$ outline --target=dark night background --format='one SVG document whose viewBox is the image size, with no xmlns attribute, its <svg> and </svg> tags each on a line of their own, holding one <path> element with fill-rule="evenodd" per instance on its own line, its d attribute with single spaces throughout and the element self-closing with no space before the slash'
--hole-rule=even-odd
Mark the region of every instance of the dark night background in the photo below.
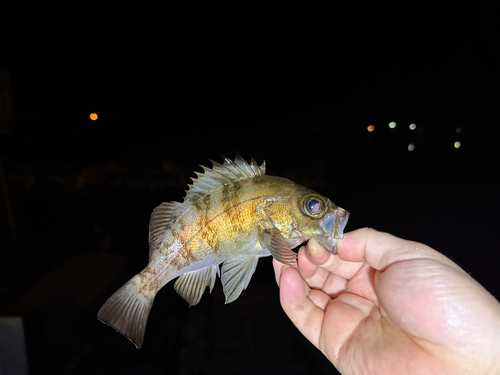
<svg viewBox="0 0 500 375">
<path fill-rule="evenodd" d="M 190 178 L 212 159 L 221 161 L 221 153 L 233 157 L 233 150 L 267 164 L 268 174 L 286 177 L 321 192 L 352 213 L 346 230 L 367 226 L 430 245 L 454 260 L 498 299 L 500 295 L 498 231 L 498 102 L 500 55 L 498 33 L 498 8 L 469 5 L 384 7 L 309 7 L 248 2 L 235 5 L 194 2 L 156 6 L 93 7 L 85 2 L 61 8 L 45 4 L 0 6 L 0 69 L 3 79 L 0 94 L 13 104 L 0 107 L 4 120 L 0 127 L 1 190 L 0 213 L 0 316 L 22 316 L 30 374 L 330 374 L 335 372 L 327 360 L 301 336 L 281 310 L 270 259 L 263 258 L 247 290 L 233 303 L 225 306 L 220 282 L 197 306 L 189 309 L 170 283 L 158 294 L 150 317 L 143 349 L 137 351 L 125 338 L 96 320 L 97 310 L 112 293 L 147 264 L 149 214 L 162 201 L 181 200 Z M 89 119 L 91 111 L 99 115 L 97 122 Z M 398 124 L 393 130 L 387 126 L 392 120 Z M 367 132 L 367 125 L 375 125 L 375 132 Z"/>
</svg>

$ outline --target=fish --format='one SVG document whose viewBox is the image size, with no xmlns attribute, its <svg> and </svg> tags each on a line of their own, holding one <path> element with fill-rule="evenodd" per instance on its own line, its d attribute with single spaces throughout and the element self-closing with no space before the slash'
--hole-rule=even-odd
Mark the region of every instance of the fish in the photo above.
<svg viewBox="0 0 500 375">
<path fill-rule="evenodd" d="M 282 263 L 292 265 L 297 261 L 297 253 L 292 250 L 312 237 L 334 255 L 349 217 L 349 212 L 337 206 L 325 196 L 282 177 L 266 175 L 265 160 L 260 167 L 252 157 L 249 163 L 237 153 L 234 160 L 223 156 L 223 164 L 211 160 L 212 168 L 202 166 L 203 172 L 195 172 L 197 176 L 188 187 L 183 202 L 164 202 L 154 209 L 151 215 L 149 229 L 149 262 L 143 270 L 133 277 L 107 300 L 98 312 L 98 319 L 116 330 L 127 338 L 138 348 L 142 347 L 148 318 L 155 296 L 160 289 L 176 277 L 174 288 L 179 295 L 187 301 L 190 307 L 198 304 L 207 287 L 211 293 L 218 275 L 221 279 L 226 304 L 235 301 L 247 287 L 261 257 L 271 256 Z"/>
</svg>

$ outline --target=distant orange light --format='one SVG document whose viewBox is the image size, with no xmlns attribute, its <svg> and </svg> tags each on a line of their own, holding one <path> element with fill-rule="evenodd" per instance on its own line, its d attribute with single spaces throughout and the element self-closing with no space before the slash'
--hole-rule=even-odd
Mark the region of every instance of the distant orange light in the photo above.
<svg viewBox="0 0 500 375">
<path fill-rule="evenodd" d="M 369 125 L 367 128 L 367 129 L 369 132 L 373 132 L 375 130 L 375 126 L 373 125 Z"/>
<path fill-rule="evenodd" d="M 98 119 L 98 115 L 95 113 L 91 113 L 89 116 L 89 118 L 93 121 L 97 120 Z"/>
</svg>

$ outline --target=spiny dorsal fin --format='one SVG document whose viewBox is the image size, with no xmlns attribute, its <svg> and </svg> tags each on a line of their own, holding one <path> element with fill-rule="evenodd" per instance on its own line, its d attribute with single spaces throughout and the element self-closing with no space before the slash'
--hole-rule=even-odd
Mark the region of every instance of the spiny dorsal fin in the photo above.
<svg viewBox="0 0 500 375">
<path fill-rule="evenodd" d="M 200 173 L 196 172 L 198 178 L 193 178 L 193 183 L 189 185 L 189 188 L 183 202 L 195 202 L 204 196 L 209 194 L 225 185 L 263 175 L 265 174 L 265 161 L 260 167 L 252 157 L 250 163 L 246 162 L 237 152 L 234 161 L 225 156 L 223 164 L 211 160 L 213 167 L 211 168 L 200 166 L 204 169 L 204 173 Z"/>
<path fill-rule="evenodd" d="M 198 178 L 193 179 L 193 184 L 188 185 L 189 189 L 183 203 L 175 202 L 164 202 L 154 209 L 151 215 L 149 230 L 150 258 L 150 262 L 155 254 L 160 254 L 155 251 L 160 247 L 164 240 L 167 233 L 178 219 L 190 208 L 190 203 L 196 202 L 200 199 L 225 185 L 259 176 L 265 174 L 265 161 L 260 167 L 252 157 L 248 164 L 240 155 L 236 153 L 234 162 L 225 156 L 223 165 L 212 160 L 213 168 L 202 166 L 204 173 L 195 172 Z"/>
</svg>

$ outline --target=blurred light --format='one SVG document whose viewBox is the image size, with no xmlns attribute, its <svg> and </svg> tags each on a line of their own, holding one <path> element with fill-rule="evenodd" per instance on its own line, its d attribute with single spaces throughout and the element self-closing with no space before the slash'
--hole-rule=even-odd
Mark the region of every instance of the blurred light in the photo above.
<svg viewBox="0 0 500 375">
<path fill-rule="evenodd" d="M 408 146 L 408 151 L 412 152 L 413 150 L 414 152 L 415 147 L 416 146 L 412 143 L 411 142 Z"/>
<path fill-rule="evenodd" d="M 389 125 L 390 128 L 392 129 L 396 127 L 396 122 L 390 122 Z"/>
<path fill-rule="evenodd" d="M 458 141 L 457 140 L 454 144 L 455 149 L 459 149 L 461 147 L 461 143 Z"/>
<path fill-rule="evenodd" d="M 369 132 L 373 132 L 375 130 L 375 126 L 373 125 L 369 125 L 367 128 L 367 129 Z"/>
<path fill-rule="evenodd" d="M 456 129 L 456 133 L 460 134 L 462 131 L 461 127 L 457 127 Z"/>
<path fill-rule="evenodd" d="M 409 125 L 409 127 L 411 130 L 415 130 L 417 126 L 415 126 L 417 125 L 413 123 Z"/>
<path fill-rule="evenodd" d="M 97 120 L 98 119 L 98 115 L 95 113 L 91 113 L 89 116 L 89 118 L 93 121 Z"/>
</svg>

